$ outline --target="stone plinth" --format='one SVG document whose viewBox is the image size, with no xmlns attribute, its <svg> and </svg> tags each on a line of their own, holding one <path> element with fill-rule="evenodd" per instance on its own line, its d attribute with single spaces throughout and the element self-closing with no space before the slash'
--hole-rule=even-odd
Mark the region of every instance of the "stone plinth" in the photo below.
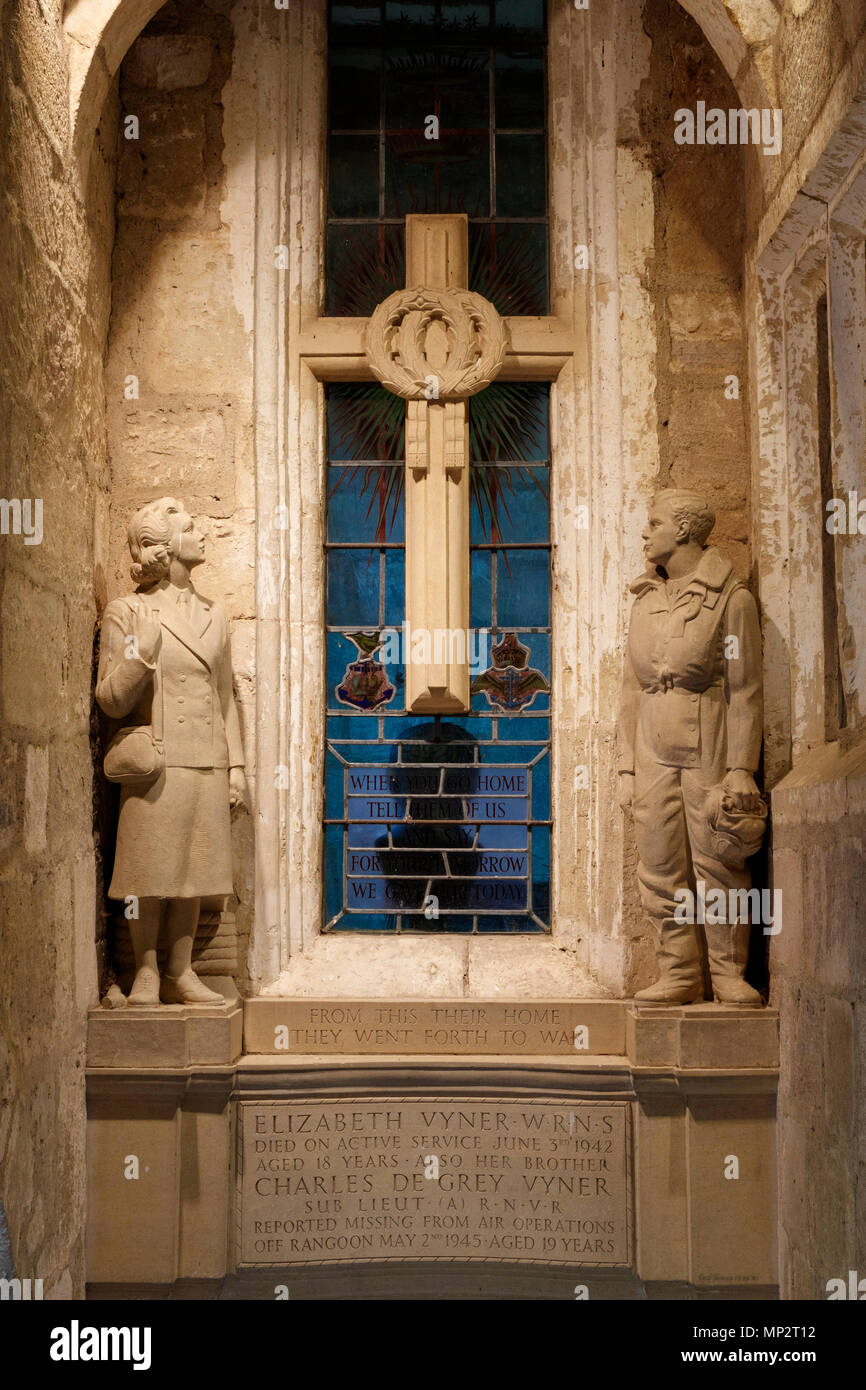
<svg viewBox="0 0 866 1390">
<path fill-rule="evenodd" d="M 528 1296 L 535 1283 L 551 1297 L 572 1297 L 575 1282 L 587 1283 L 591 1297 L 775 1297 L 775 1102 L 778 1022 L 775 1013 L 702 1006 L 650 1010 L 625 1001 L 301 1001 L 256 999 L 244 1004 L 244 1045 L 240 1051 L 240 1008 L 93 1013 L 89 1075 L 89 1280 L 94 1297 L 169 1292 L 244 1299 L 285 1284 L 293 1297 L 345 1295 L 357 1271 L 388 1296 L 399 1296 L 405 1270 L 423 1298 L 437 1269 L 474 1298 L 495 1266 L 490 1296 Z M 512 1010 L 540 1013 L 523 1021 L 524 1041 L 495 1052 L 495 1037 L 522 1027 Z M 574 1048 L 583 1027 L 599 1051 Z M 295 1051 L 281 1051 L 275 1038 L 282 1027 Z M 130 1157 L 138 1157 L 138 1178 L 126 1177 Z M 431 1017 L 433 1008 L 456 1011 L 444 1021 Z M 446 1030 L 438 1051 L 430 1043 L 440 1027 Z M 338 1035 L 306 1039 L 299 1030 Z"/>
<path fill-rule="evenodd" d="M 779 1065 L 779 1013 L 772 1009 L 746 1009 L 705 1003 L 682 1007 L 645 1006 L 630 1004 L 626 1006 L 627 1053 L 635 1068 L 675 1068 L 686 1071 L 704 1068 L 741 1069 L 776 1069 Z"/>
<path fill-rule="evenodd" d="M 242 1051 L 243 1010 L 239 1002 L 220 1005 L 162 1005 L 154 1007 L 99 1008 L 90 1011 L 88 1017 L 88 1069 L 117 1068 L 138 1069 L 189 1068 L 232 1063 Z"/>
</svg>

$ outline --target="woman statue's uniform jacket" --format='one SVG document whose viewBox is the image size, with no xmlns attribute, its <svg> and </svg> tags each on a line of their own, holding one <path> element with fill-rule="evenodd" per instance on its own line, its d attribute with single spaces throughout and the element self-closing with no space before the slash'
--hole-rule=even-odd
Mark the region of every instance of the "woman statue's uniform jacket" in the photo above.
<svg viewBox="0 0 866 1390">
<path fill-rule="evenodd" d="M 164 580 L 131 596 L 113 600 L 104 611 L 96 699 L 105 713 L 120 726 L 151 723 L 154 666 L 159 665 L 162 686 L 165 770 L 150 787 L 122 786 L 114 868 L 108 895 L 113 898 L 140 897 L 191 898 L 232 893 L 228 768 L 243 766 L 244 760 L 238 713 L 233 694 L 228 622 L 221 604 Z M 153 664 L 127 654 L 127 639 L 133 628 L 130 609 L 134 603 L 159 612 L 162 644 Z"/>
</svg>

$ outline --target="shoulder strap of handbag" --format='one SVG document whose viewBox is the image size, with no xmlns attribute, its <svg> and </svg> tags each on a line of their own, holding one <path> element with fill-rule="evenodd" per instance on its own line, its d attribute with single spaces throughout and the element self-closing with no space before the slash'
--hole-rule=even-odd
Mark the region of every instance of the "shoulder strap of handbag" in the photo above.
<svg viewBox="0 0 866 1390">
<path fill-rule="evenodd" d="M 154 672 L 154 683 L 152 705 L 152 716 L 151 720 L 153 741 L 162 753 L 164 740 L 164 687 L 162 673 L 161 643 L 157 654 Z M 160 621 L 159 609 L 152 609 L 151 612 L 153 617 Z"/>
</svg>

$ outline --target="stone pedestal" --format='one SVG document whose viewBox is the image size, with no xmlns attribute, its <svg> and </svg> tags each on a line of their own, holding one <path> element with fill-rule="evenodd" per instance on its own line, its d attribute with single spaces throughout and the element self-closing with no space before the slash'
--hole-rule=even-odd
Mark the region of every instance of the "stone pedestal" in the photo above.
<svg viewBox="0 0 866 1390">
<path fill-rule="evenodd" d="M 592 1298 L 776 1296 L 774 1107 L 778 1061 L 777 1015 L 705 1005 L 651 1010 L 625 1001 L 311 1001 L 259 999 L 217 1008 L 93 1011 L 90 1018 L 88 1279 L 92 1296 L 341 1297 L 516 1297 L 574 1297 L 577 1284 Z"/>
</svg>

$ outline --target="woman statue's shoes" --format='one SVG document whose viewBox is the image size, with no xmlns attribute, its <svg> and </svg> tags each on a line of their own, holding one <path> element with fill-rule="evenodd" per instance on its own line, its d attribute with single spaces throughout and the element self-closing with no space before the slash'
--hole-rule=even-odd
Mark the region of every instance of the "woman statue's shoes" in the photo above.
<svg viewBox="0 0 866 1390">
<path fill-rule="evenodd" d="M 223 996 L 204 985 L 192 969 L 187 969 L 177 980 L 165 975 L 161 979 L 160 996 L 161 1002 L 165 1004 L 197 1004 L 222 1005 L 225 1001 Z"/>
<path fill-rule="evenodd" d="M 176 979 L 166 976 L 160 977 L 157 971 L 147 965 L 138 970 L 128 998 L 128 1005 L 140 1007 L 155 1007 L 161 1004 L 188 1004 L 221 1005 L 225 1002 L 223 996 L 205 986 L 192 969 L 186 970 Z"/>
<path fill-rule="evenodd" d="M 148 1007 L 157 1007 L 160 1002 L 160 977 L 158 971 L 148 966 L 143 966 L 137 971 L 132 988 L 128 997 L 128 1004 L 133 1006 Z"/>
</svg>

